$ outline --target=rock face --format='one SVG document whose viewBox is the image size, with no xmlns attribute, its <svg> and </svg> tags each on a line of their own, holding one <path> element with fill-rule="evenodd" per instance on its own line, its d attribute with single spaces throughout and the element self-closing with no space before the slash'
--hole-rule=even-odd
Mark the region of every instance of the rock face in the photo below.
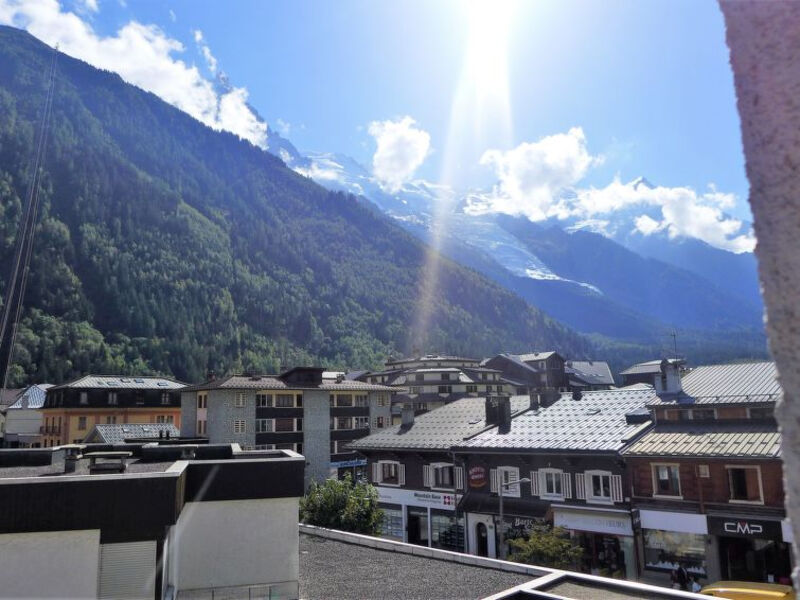
<svg viewBox="0 0 800 600">
<path fill-rule="evenodd" d="M 787 510 L 793 526 L 795 558 L 797 557 L 800 532 L 800 247 L 800 117 L 800 70 L 796 67 L 800 44 L 800 4 L 792 2 L 726 1 L 721 2 L 727 29 L 727 39 L 735 81 L 738 108 L 741 118 L 743 143 L 757 243 L 756 253 L 766 309 L 769 344 L 785 394 L 777 413 L 782 430 L 782 445 Z M 796 589 L 800 582 L 797 565 L 793 576 Z"/>
</svg>

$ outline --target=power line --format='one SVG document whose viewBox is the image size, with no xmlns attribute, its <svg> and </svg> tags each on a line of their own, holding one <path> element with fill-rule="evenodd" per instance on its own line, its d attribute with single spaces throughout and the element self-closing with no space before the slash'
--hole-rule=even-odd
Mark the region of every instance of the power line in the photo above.
<svg viewBox="0 0 800 600">
<path fill-rule="evenodd" d="M 48 79 L 48 87 L 44 107 L 41 126 L 33 159 L 33 166 L 26 196 L 26 203 L 18 234 L 14 257 L 0 325 L 0 349 L 2 349 L 12 312 L 13 318 L 7 349 L 7 358 L 2 379 L 2 391 L 7 388 L 9 372 L 13 360 L 17 334 L 27 285 L 40 202 L 41 180 L 41 164 L 46 148 L 54 93 L 56 62 L 58 51 L 54 48 Z M 19 284 L 19 292 L 15 293 Z"/>
</svg>

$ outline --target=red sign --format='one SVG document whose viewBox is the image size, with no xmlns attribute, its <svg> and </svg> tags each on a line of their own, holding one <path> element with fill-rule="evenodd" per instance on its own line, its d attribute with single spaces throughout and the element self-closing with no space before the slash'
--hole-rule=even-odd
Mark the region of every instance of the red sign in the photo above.
<svg viewBox="0 0 800 600">
<path fill-rule="evenodd" d="M 472 488 L 481 488 L 485 486 L 487 482 L 487 472 L 485 467 L 479 466 L 474 466 L 469 469 L 468 474 L 469 486 Z"/>
</svg>

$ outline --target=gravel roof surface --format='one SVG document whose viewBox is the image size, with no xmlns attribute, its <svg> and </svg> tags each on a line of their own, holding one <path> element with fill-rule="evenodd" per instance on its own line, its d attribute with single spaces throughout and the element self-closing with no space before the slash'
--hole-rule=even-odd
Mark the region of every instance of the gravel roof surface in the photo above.
<svg viewBox="0 0 800 600">
<path fill-rule="evenodd" d="M 461 599 L 479 599 L 531 580 L 529 576 L 392 552 L 300 534 L 300 598 L 304 600 L 361 600 L 401 598 L 405 600 L 423 599 L 438 600 Z"/>
</svg>

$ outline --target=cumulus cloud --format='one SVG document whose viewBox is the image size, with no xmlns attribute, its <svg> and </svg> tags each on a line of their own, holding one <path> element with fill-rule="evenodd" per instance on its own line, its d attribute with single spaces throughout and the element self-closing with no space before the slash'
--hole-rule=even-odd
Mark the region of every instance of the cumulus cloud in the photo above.
<svg viewBox="0 0 800 600">
<path fill-rule="evenodd" d="M 647 206 L 649 214 L 641 214 L 633 219 L 634 231 L 646 236 L 665 230 L 670 237 L 685 236 L 700 239 L 716 247 L 736 252 L 752 251 L 755 241 L 752 231 L 743 231 L 743 222 L 726 214 L 724 210 L 734 208 L 737 200 L 734 194 L 721 192 L 712 184 L 706 192 L 699 192 L 689 187 L 672 187 L 654 186 L 642 178 L 623 184 L 618 177 L 604 187 L 581 187 L 581 183 L 592 167 L 602 162 L 603 156 L 594 156 L 588 151 L 586 138 L 582 129 L 576 126 L 567 132 L 547 136 L 535 142 L 526 142 L 508 151 L 490 150 L 484 153 L 480 163 L 494 170 L 498 183 L 488 192 L 473 192 L 465 197 L 465 211 L 474 214 L 493 212 L 525 216 L 534 221 L 551 218 L 572 219 L 579 224 L 588 224 L 590 229 L 609 234 L 616 212 Z"/>
<path fill-rule="evenodd" d="M 422 165 L 430 150 L 430 135 L 425 131 L 417 127 L 414 119 L 408 115 L 398 120 L 374 121 L 369 124 L 368 133 L 375 139 L 377 147 L 373 157 L 373 174 L 383 188 L 392 193 L 399 191 L 403 184 L 411 179 L 418 168 Z"/>
<path fill-rule="evenodd" d="M 98 0 L 82 0 L 82 5 L 88 10 L 92 12 L 99 12 Z"/>
<path fill-rule="evenodd" d="M 90 25 L 74 13 L 62 9 L 57 0 L 0 0 L 0 23 L 25 29 L 49 45 L 58 44 L 61 51 L 100 68 L 116 72 L 126 81 L 153 93 L 212 128 L 231 132 L 262 148 L 266 147 L 267 125 L 257 119 L 247 105 L 248 91 L 244 88 L 232 88 L 220 91 L 193 66 L 188 65 L 174 56 L 185 51 L 182 43 L 167 36 L 159 27 L 131 21 L 121 27 L 114 36 L 99 36 Z"/>
<path fill-rule="evenodd" d="M 174 23 L 177 21 L 177 17 L 175 12 L 171 9 L 169 9 L 168 13 L 171 21 Z"/>
<path fill-rule="evenodd" d="M 212 74 L 216 74 L 218 66 L 217 60 L 213 55 L 207 43 L 205 42 L 203 34 L 201 30 L 194 30 L 194 39 L 204 58 L 208 67 Z"/>
<path fill-rule="evenodd" d="M 600 162 L 602 158 L 589 154 L 584 132 L 579 126 L 566 132 L 545 137 L 536 142 L 525 142 L 508 151 L 488 150 L 482 156 L 480 163 L 493 169 L 498 181 L 491 193 L 478 198 L 471 210 L 488 210 L 513 214 L 523 214 L 536 221 L 560 214 L 563 209 L 560 196 L 562 192 L 582 180 L 591 166 Z"/>
</svg>

